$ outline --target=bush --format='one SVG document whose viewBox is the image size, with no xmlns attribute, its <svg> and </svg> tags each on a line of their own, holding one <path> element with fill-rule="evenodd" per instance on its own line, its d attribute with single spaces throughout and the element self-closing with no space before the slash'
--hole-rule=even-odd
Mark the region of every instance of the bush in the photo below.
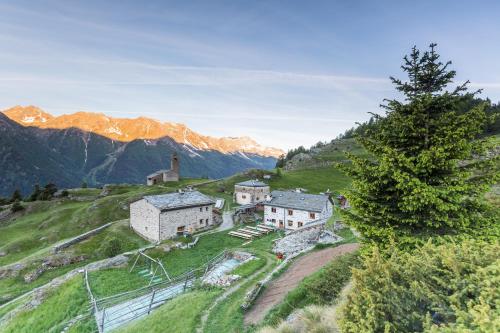
<svg viewBox="0 0 500 333">
<path fill-rule="evenodd" d="M 409 253 L 399 250 L 391 250 L 390 256 L 386 257 L 376 248 L 365 258 L 362 269 L 355 269 L 353 273 L 353 288 L 342 311 L 341 327 L 343 332 L 490 332 L 498 331 L 500 314 L 500 260 L 498 256 L 500 249 L 499 243 L 490 244 L 475 240 L 466 240 L 461 243 L 454 241 L 433 240 Z"/>
<path fill-rule="evenodd" d="M 24 210 L 24 208 L 17 199 L 12 205 L 11 208 L 11 212 L 15 213 L 16 212 Z"/>
<path fill-rule="evenodd" d="M 120 240 L 116 238 L 112 238 L 105 243 L 103 251 L 106 257 L 113 257 L 121 253 L 122 251 L 122 245 Z"/>
<path fill-rule="evenodd" d="M 53 195 L 57 192 L 57 189 L 56 185 L 52 183 L 47 183 L 44 188 L 39 194 L 37 198 L 37 200 L 47 201 L 52 199 Z"/>
</svg>

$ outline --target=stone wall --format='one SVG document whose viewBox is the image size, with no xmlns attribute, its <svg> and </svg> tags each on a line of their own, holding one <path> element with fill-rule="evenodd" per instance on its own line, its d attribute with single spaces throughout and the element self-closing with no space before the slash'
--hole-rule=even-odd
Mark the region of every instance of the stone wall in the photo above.
<svg viewBox="0 0 500 333">
<path fill-rule="evenodd" d="M 253 203 L 258 202 L 264 202 L 265 198 L 270 192 L 270 186 L 262 187 L 255 187 L 235 185 L 235 199 L 236 203 L 240 204 L 240 205 Z"/>
<path fill-rule="evenodd" d="M 130 204 L 130 225 L 133 230 L 141 236 L 147 240 L 155 242 L 160 240 L 159 237 L 160 233 L 159 228 L 159 218 L 160 212 L 157 208 L 150 204 L 144 199 L 142 199 L 137 201 Z"/>
<path fill-rule="evenodd" d="M 62 243 L 58 244 L 53 247 L 53 253 L 56 253 L 63 249 L 80 242 L 98 233 L 112 225 L 112 224 L 116 222 L 111 222 L 89 231 Z"/>
<path fill-rule="evenodd" d="M 171 238 L 177 236 L 177 228 L 184 226 L 184 230 L 190 233 L 192 233 L 199 229 L 209 227 L 214 225 L 213 210 L 213 205 L 207 205 L 203 206 L 191 207 L 162 212 L 160 216 L 160 236 L 161 240 Z"/>
</svg>

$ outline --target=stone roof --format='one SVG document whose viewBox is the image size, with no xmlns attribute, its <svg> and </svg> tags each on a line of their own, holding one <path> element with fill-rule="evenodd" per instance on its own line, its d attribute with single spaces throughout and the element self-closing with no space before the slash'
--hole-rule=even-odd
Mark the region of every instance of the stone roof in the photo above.
<svg viewBox="0 0 500 333">
<path fill-rule="evenodd" d="M 147 176 L 147 178 L 149 178 L 165 173 L 167 173 L 171 170 L 169 169 L 165 169 L 163 170 L 159 170 Z"/>
<path fill-rule="evenodd" d="M 264 205 L 286 208 L 288 208 L 316 212 L 321 212 L 327 204 L 329 197 L 326 195 L 322 195 L 310 194 L 288 191 L 271 191 L 271 200 L 264 202 Z"/>
<path fill-rule="evenodd" d="M 176 192 L 158 195 L 144 196 L 144 199 L 149 203 L 162 211 L 166 210 L 170 210 L 188 207 L 206 205 L 210 205 L 216 203 L 212 199 L 205 195 L 197 191 L 189 191 L 185 192 Z"/>
<path fill-rule="evenodd" d="M 242 182 L 235 184 L 239 186 L 256 187 L 265 187 L 269 186 L 269 185 L 263 182 L 256 180 L 249 180 Z"/>
</svg>

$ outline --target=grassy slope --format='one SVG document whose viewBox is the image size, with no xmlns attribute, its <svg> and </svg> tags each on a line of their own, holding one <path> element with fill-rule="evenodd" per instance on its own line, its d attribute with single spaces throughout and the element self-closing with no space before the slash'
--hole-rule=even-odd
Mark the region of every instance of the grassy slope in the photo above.
<svg viewBox="0 0 500 333">
<path fill-rule="evenodd" d="M 140 320 L 130 324 L 120 329 L 116 330 L 116 333 L 154 332 L 191 333 L 199 321 L 201 313 L 221 291 L 217 290 L 208 291 L 200 290 L 182 295 L 166 304 L 146 318 Z"/>
<path fill-rule="evenodd" d="M 201 237 L 198 243 L 195 247 L 188 249 L 175 249 L 170 252 L 166 253 L 161 250 L 150 250 L 146 253 L 155 258 L 161 259 L 164 266 L 171 277 L 179 275 L 187 271 L 201 266 L 208 260 L 214 257 L 225 249 L 245 249 L 253 252 L 261 250 L 269 251 L 272 244 L 272 240 L 279 236 L 275 234 L 271 234 L 261 238 L 247 245 L 243 246 L 244 241 L 227 235 L 227 231 L 205 235 Z M 136 272 L 128 273 L 129 267 L 115 268 L 92 272 L 89 274 L 91 286 L 94 294 L 97 298 L 109 296 L 119 292 L 135 289 L 146 285 L 149 281 L 144 278 L 139 276 Z"/>
<path fill-rule="evenodd" d="M 50 292 L 45 300 L 36 308 L 28 311 L 23 311 L 16 316 L 5 325 L 0 327 L 0 332 L 4 333 L 17 333 L 52 332 L 60 332 L 68 321 L 80 314 L 87 314 L 89 304 L 82 277 L 77 276 L 64 284 L 60 287 Z M 92 323 L 90 320 L 85 328 L 89 331 L 93 330 Z"/>
<path fill-rule="evenodd" d="M 121 207 L 143 195 L 171 191 L 188 183 L 199 182 L 199 180 L 185 180 L 169 186 L 148 187 L 137 185 L 119 185 L 111 187 L 111 193 L 106 197 L 98 199 L 99 189 L 80 189 L 71 191 L 73 196 L 78 196 L 83 201 L 44 202 L 35 204 L 30 213 L 0 227 L 0 234 L 8 243 L 0 242 L 0 249 L 10 248 L 9 254 L 2 259 L 4 264 L 14 262 L 20 258 L 31 255 L 31 258 L 41 257 L 50 250 L 53 244 L 65 238 L 69 238 L 108 222 L 128 218 L 128 211 Z M 0 290 L 10 298 L 44 283 L 57 276 L 86 262 L 100 259 L 102 255 L 99 249 L 107 238 L 117 237 L 123 240 L 124 250 L 136 248 L 145 244 L 143 240 L 131 233 L 125 222 L 120 222 L 98 235 L 70 248 L 72 255 L 85 254 L 90 258 L 85 262 L 46 272 L 32 284 L 25 284 L 21 276 L 17 278 L 0 280 Z M 194 249 L 186 250 L 175 250 L 170 253 L 150 251 L 153 256 L 160 257 L 171 275 L 176 275 L 202 264 L 208 259 L 226 248 L 240 248 L 243 241 L 227 236 L 225 232 L 203 237 Z M 303 187 L 314 193 L 328 189 L 339 190 L 349 184 L 347 178 L 333 168 L 323 168 L 312 171 L 308 170 L 284 172 L 282 177 L 271 180 L 269 184 L 275 188 L 288 188 Z M 91 274 L 92 287 L 99 296 L 108 295 L 118 291 L 129 290 L 143 285 L 147 282 L 142 278 L 128 273 L 126 269 L 110 269 Z M 199 190 L 210 195 L 225 198 L 232 206 L 232 189 L 235 183 L 249 178 L 249 176 L 238 175 L 225 180 L 226 193 L 219 193 L 218 188 L 220 182 L 201 186 Z M 251 251 L 270 251 L 271 239 L 277 235 L 269 235 L 244 247 Z M 258 269 L 257 264 L 249 264 L 248 270 L 245 274 Z M 240 303 L 242 295 L 234 295 L 234 304 Z M 72 330 L 80 331 L 78 327 L 83 325 L 83 332 L 86 324 L 78 324 Z M 228 309 L 226 318 L 230 318 L 235 313 Z M 44 235 L 48 235 L 46 239 L 39 240 Z M 12 251 L 16 246 L 18 251 Z"/>
<path fill-rule="evenodd" d="M 166 186 L 147 187 L 142 185 L 119 185 L 111 186 L 109 195 L 105 197 L 97 197 L 101 190 L 97 189 L 79 189 L 70 191 L 75 200 L 68 199 L 57 201 L 30 203 L 28 209 L 23 215 L 4 222 L 0 226 L 0 251 L 6 251 L 7 255 L 0 258 L 0 266 L 14 263 L 20 261 L 27 263 L 27 267 L 23 269 L 19 277 L 0 279 L 0 304 L 51 280 L 51 279 L 86 263 L 104 258 L 102 247 L 106 240 L 110 238 L 119 238 L 122 242 L 122 250 L 126 251 L 143 246 L 148 243 L 128 229 L 126 221 L 118 223 L 106 229 L 101 233 L 62 252 L 70 256 L 83 255 L 88 259 L 82 262 L 51 270 L 44 273 L 36 280 L 30 283 L 25 283 L 23 279 L 24 274 L 34 270 L 51 251 L 53 245 L 65 239 L 70 238 L 109 222 L 128 218 L 129 214 L 127 204 L 145 194 L 152 194 L 173 191 L 182 186 L 202 181 L 198 179 L 186 179 Z"/>
</svg>

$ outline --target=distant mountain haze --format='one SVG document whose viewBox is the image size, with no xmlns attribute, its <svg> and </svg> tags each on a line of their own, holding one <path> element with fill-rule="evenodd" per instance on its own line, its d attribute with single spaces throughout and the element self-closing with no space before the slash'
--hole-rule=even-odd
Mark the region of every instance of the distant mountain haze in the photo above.
<svg viewBox="0 0 500 333">
<path fill-rule="evenodd" d="M 8 196 L 16 189 L 20 189 L 24 195 L 29 194 L 37 183 L 41 185 L 52 182 L 61 188 L 79 187 L 84 180 L 93 187 L 109 183 L 145 183 L 147 175 L 157 170 L 169 168 L 171 154 L 176 151 L 180 159 L 181 177 L 197 177 L 220 178 L 253 168 L 269 169 L 274 167 L 276 160 L 275 156 L 282 151 L 277 149 L 261 147 L 250 138 L 212 138 L 195 133 L 183 125 L 162 123 L 147 118 L 129 119 L 116 119 L 97 114 L 83 112 L 55 117 L 35 107 L 15 107 L 0 114 L 0 196 Z M 129 139 L 118 140 L 117 137 Z"/>
<path fill-rule="evenodd" d="M 35 106 L 16 106 L 3 111 L 9 118 L 24 126 L 34 126 L 39 128 L 66 129 L 73 127 L 100 135 L 117 141 L 128 142 L 138 139 L 156 139 L 164 137 L 169 137 L 181 144 L 186 144 L 198 150 L 216 150 L 223 153 L 245 152 L 267 157 L 278 157 L 284 153 L 281 149 L 262 146 L 247 136 L 237 137 L 226 137 L 216 138 L 199 134 L 193 131 L 183 124 L 168 122 L 161 122 L 146 117 L 130 118 L 113 118 L 100 113 L 82 112 L 77 112 L 73 114 L 54 116 Z"/>
</svg>

